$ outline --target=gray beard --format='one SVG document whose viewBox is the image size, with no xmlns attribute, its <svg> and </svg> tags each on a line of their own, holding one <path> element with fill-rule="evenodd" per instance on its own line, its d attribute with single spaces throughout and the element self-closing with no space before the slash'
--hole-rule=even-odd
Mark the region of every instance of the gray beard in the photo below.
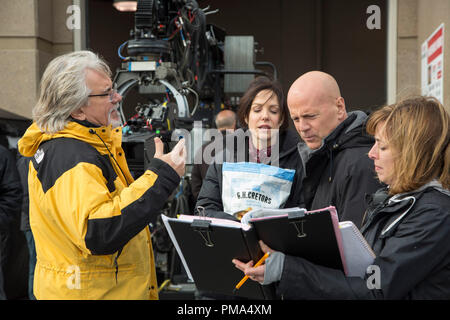
<svg viewBox="0 0 450 320">
<path fill-rule="evenodd" d="M 108 125 L 112 125 L 113 130 L 114 129 L 118 127 L 122 126 L 122 122 L 120 118 L 119 112 L 118 105 L 117 106 L 111 109 L 108 114 Z M 119 116 L 119 118 L 118 119 L 114 119 L 112 118 L 112 114 L 115 110 Z"/>
</svg>

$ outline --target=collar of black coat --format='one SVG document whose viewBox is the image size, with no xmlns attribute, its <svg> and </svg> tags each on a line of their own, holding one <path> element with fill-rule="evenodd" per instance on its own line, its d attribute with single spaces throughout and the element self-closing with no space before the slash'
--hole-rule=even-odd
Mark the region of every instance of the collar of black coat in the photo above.
<svg viewBox="0 0 450 320">
<path fill-rule="evenodd" d="M 450 197 L 450 191 L 442 187 L 442 185 L 437 179 L 433 179 L 433 180 L 429 182 L 414 190 L 407 192 L 394 195 L 389 195 L 389 186 L 384 187 L 378 190 L 374 194 L 366 196 L 366 202 L 369 207 L 376 207 L 381 204 L 386 202 L 391 199 L 398 200 L 404 199 L 404 198 L 412 196 L 416 196 L 427 190 L 431 188 L 436 190 Z"/>
<path fill-rule="evenodd" d="M 366 195 L 366 200 L 365 198 L 366 203 L 368 206 L 368 208 L 374 208 L 380 205 L 385 202 L 390 197 L 389 192 L 389 187 L 387 186 L 376 191 L 375 193 Z"/>
<path fill-rule="evenodd" d="M 432 180 L 419 188 L 412 191 L 394 195 L 389 195 L 389 186 L 380 189 L 376 192 L 366 198 L 366 200 L 368 207 L 366 215 L 369 217 L 366 224 L 365 222 L 360 230 L 363 234 L 372 223 L 374 216 L 382 212 L 383 216 L 388 215 L 390 220 L 383 229 L 380 237 L 389 237 L 395 230 L 394 226 L 398 225 L 414 205 L 417 199 L 421 197 L 425 193 L 431 190 L 435 190 L 450 197 L 450 192 L 446 189 L 436 180 Z"/>
<path fill-rule="evenodd" d="M 369 143 L 373 143 L 373 138 L 365 133 L 365 125 L 367 118 L 367 114 L 362 111 L 354 111 L 348 113 L 348 117 L 335 128 L 324 140 L 321 149 L 325 146 L 326 147 L 334 150 L 338 149 L 342 149 L 364 145 L 365 146 Z"/>
<path fill-rule="evenodd" d="M 91 128 L 99 128 L 102 126 L 94 124 L 86 120 L 80 120 L 76 119 L 71 116 L 69 116 L 69 120 L 77 123 L 86 127 Z"/>
<path fill-rule="evenodd" d="M 365 126 L 367 119 L 367 114 L 362 111 L 354 111 L 348 113 L 348 117 L 335 128 L 323 141 L 322 145 L 319 149 L 311 150 L 303 141 L 297 146 L 304 162 L 307 162 L 311 156 L 325 154 L 329 155 L 330 151 L 336 151 L 344 149 L 357 147 L 370 146 L 374 143 L 374 139 L 366 133 Z"/>
</svg>

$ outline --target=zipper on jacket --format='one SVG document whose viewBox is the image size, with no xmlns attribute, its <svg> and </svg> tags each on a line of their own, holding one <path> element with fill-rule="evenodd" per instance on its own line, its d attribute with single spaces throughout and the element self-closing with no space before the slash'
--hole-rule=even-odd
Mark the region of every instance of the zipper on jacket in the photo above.
<svg viewBox="0 0 450 320">
<path fill-rule="evenodd" d="M 97 132 L 93 129 L 89 129 L 89 133 L 96 135 L 101 141 L 107 150 L 110 156 L 114 161 L 122 174 L 126 182 L 127 186 L 131 185 L 130 184 L 125 174 L 119 164 L 110 150 L 104 141 Z"/>
<path fill-rule="evenodd" d="M 118 281 L 117 282 L 118 274 L 118 261 L 117 263 L 118 257 L 119 257 L 121 253 L 123 248 L 119 249 L 117 254 L 115 258 L 114 259 L 115 273 L 115 275 L 116 285 Z"/>
</svg>

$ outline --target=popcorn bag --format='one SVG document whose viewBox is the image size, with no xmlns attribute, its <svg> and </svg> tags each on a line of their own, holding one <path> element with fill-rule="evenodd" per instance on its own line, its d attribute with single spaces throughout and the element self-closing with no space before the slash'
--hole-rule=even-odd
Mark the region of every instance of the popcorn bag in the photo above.
<svg viewBox="0 0 450 320">
<path fill-rule="evenodd" d="M 282 208 L 289 197 L 295 173 L 295 170 L 289 169 L 285 169 L 260 163 L 244 162 L 233 163 L 225 162 L 222 168 L 223 181 L 222 182 L 222 202 L 224 207 L 224 211 L 232 215 L 236 212 L 249 208 L 253 209 L 264 208 Z"/>
</svg>

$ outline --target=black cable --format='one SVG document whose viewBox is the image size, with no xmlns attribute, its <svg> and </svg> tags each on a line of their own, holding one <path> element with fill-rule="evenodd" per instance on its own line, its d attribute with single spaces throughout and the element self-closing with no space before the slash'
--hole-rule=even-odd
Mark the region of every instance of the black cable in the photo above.
<svg viewBox="0 0 450 320">
<path fill-rule="evenodd" d="M 107 146 L 103 139 L 99 136 L 95 130 L 91 129 L 89 129 L 89 133 L 94 134 L 100 139 L 106 148 L 110 155 L 117 165 L 119 169 L 123 175 L 126 181 L 128 187 L 130 185 L 129 181 L 128 181 L 126 176 L 120 166 L 112 153 Z"/>
</svg>

